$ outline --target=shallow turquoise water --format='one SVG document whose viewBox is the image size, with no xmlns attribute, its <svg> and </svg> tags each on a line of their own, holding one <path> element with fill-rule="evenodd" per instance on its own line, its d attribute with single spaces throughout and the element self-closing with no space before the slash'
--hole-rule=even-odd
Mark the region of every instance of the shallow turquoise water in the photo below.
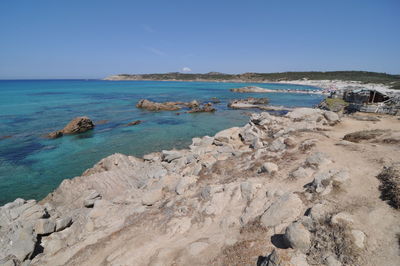
<svg viewBox="0 0 400 266">
<path fill-rule="evenodd" d="M 0 81 L 0 205 L 19 197 L 40 199 L 56 188 L 63 179 L 77 176 L 102 158 L 117 152 L 138 156 L 163 149 L 180 148 L 187 146 L 195 136 L 213 135 L 218 131 L 229 127 L 244 125 L 248 119 L 244 110 L 228 110 L 226 106 L 230 99 L 250 97 L 269 97 L 272 105 L 299 106 L 313 106 L 321 100 L 322 96 L 280 93 L 262 94 L 240 94 L 229 92 L 230 88 L 252 85 L 273 89 L 291 88 L 314 89 L 310 87 L 281 84 L 264 84 L 180 82 L 71 80 L 37 80 L 33 81 Z M 173 112 L 150 112 L 137 109 L 135 105 L 138 100 L 144 98 L 156 101 L 189 101 L 196 99 L 201 102 L 209 101 L 213 97 L 219 97 L 221 104 L 216 104 L 217 110 L 214 114 L 206 113 L 177 115 Z M 95 130 L 80 135 L 68 136 L 53 140 L 42 138 L 44 134 L 61 128 L 74 117 L 83 115 L 89 116 L 93 121 L 108 120 L 106 124 L 96 126 Z M 138 119 L 143 120 L 142 124 L 126 128 L 127 123 Z"/>
</svg>

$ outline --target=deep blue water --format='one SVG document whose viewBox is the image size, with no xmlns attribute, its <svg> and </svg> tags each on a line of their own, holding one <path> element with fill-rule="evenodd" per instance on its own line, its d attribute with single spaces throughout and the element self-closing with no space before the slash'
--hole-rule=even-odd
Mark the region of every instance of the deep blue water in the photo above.
<svg viewBox="0 0 400 266">
<path fill-rule="evenodd" d="M 263 84 L 184 82 L 120 81 L 82 80 L 36 80 L 8 81 L 2 80 L 0 84 L 0 205 L 19 197 L 40 199 L 56 188 L 63 179 L 77 176 L 102 158 L 117 152 L 138 156 L 163 149 L 181 148 L 188 145 L 193 137 L 213 134 L 228 127 L 244 125 L 248 119 L 244 110 L 229 110 L 226 106 L 230 99 L 250 97 L 269 97 L 272 105 L 299 106 L 313 106 L 321 100 L 322 96 L 280 93 L 260 94 L 240 94 L 229 92 L 230 88 L 252 85 L 273 89 L 291 88 L 295 87 L 307 90 L 312 87 L 281 84 Z M 196 99 L 201 102 L 207 102 L 213 97 L 218 97 L 222 102 L 215 105 L 218 111 L 213 114 L 205 113 L 176 115 L 176 112 L 150 112 L 137 109 L 135 105 L 139 99 L 145 98 L 156 101 L 189 101 Z M 73 117 L 87 115 L 94 121 L 107 120 L 107 123 L 99 125 L 92 131 L 80 135 L 66 136 L 53 140 L 43 138 L 43 135 L 57 129 L 62 129 Z M 144 120 L 142 124 L 130 127 L 124 125 L 135 120 Z"/>
</svg>

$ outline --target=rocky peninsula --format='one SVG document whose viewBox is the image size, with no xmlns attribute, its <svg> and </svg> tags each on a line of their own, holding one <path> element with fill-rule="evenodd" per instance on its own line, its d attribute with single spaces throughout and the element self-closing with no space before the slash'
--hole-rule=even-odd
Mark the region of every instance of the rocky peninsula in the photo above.
<svg viewBox="0 0 400 266">
<path fill-rule="evenodd" d="M 166 150 L 145 155 L 141 158 L 119 154 L 115 154 L 103 159 L 78 177 L 64 180 L 58 188 L 41 201 L 19 199 L 0 207 L 0 264 L 7 265 L 292 265 L 399 265 L 400 217 L 399 207 L 400 179 L 399 155 L 400 149 L 400 122 L 395 116 L 371 115 L 376 119 L 355 119 L 366 115 L 348 116 L 318 109 L 300 108 L 279 117 L 265 112 L 252 115 L 245 126 L 226 129 L 210 137 L 194 138 L 190 146 L 183 150 Z"/>
</svg>

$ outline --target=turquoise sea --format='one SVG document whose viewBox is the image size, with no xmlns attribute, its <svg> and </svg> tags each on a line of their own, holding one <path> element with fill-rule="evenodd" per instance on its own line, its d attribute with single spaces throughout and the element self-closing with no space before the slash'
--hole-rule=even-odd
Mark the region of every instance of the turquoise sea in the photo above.
<svg viewBox="0 0 400 266">
<path fill-rule="evenodd" d="M 63 179 L 80 175 L 84 170 L 92 166 L 102 158 L 117 152 L 138 156 L 163 149 L 182 148 L 191 143 L 191 139 L 197 136 L 212 135 L 225 128 L 244 125 L 248 121 L 247 110 L 229 110 L 226 105 L 230 99 L 250 97 L 269 97 L 272 105 L 299 106 L 315 106 L 323 97 L 319 95 L 309 95 L 281 93 L 261 94 L 240 94 L 229 92 L 230 88 L 252 85 L 273 89 L 293 88 L 316 89 L 311 87 L 281 84 L 208 83 L 204 82 L 173 82 L 127 81 L 77 80 L 22 80 L 14 81 L 1 80 L 0 85 L 0 205 L 19 197 L 27 199 L 41 199 L 58 186 Z M 206 113 L 176 115 L 176 112 L 150 112 L 137 109 L 135 105 L 139 99 L 145 98 L 155 101 L 189 101 L 196 99 L 201 102 L 207 102 L 213 97 L 218 97 L 222 102 L 215 105 L 217 110 L 214 114 Z M 102 120 L 107 120 L 91 131 L 80 135 L 66 136 L 53 140 L 44 138 L 43 135 L 57 129 L 62 129 L 73 117 L 88 115 L 95 123 Z M 140 125 L 128 127 L 125 125 L 133 120 L 144 120 Z"/>
</svg>

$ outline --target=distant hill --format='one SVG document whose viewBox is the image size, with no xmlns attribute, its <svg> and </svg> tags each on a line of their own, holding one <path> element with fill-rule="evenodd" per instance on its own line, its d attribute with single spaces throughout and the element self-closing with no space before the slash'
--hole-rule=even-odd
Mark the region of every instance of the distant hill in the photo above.
<svg viewBox="0 0 400 266">
<path fill-rule="evenodd" d="M 292 72 L 270 73 L 254 73 L 232 74 L 228 74 L 217 72 L 211 72 L 203 74 L 171 72 L 173 73 L 139 74 L 120 74 L 104 78 L 107 80 L 151 80 L 174 81 L 200 81 L 241 82 L 249 82 L 286 81 L 306 79 L 311 80 L 332 80 L 359 81 L 365 83 L 379 83 L 388 85 L 395 89 L 400 89 L 400 75 L 394 75 L 383 73 L 360 71 L 337 71 L 321 72 L 314 71 L 310 72 Z"/>
</svg>

